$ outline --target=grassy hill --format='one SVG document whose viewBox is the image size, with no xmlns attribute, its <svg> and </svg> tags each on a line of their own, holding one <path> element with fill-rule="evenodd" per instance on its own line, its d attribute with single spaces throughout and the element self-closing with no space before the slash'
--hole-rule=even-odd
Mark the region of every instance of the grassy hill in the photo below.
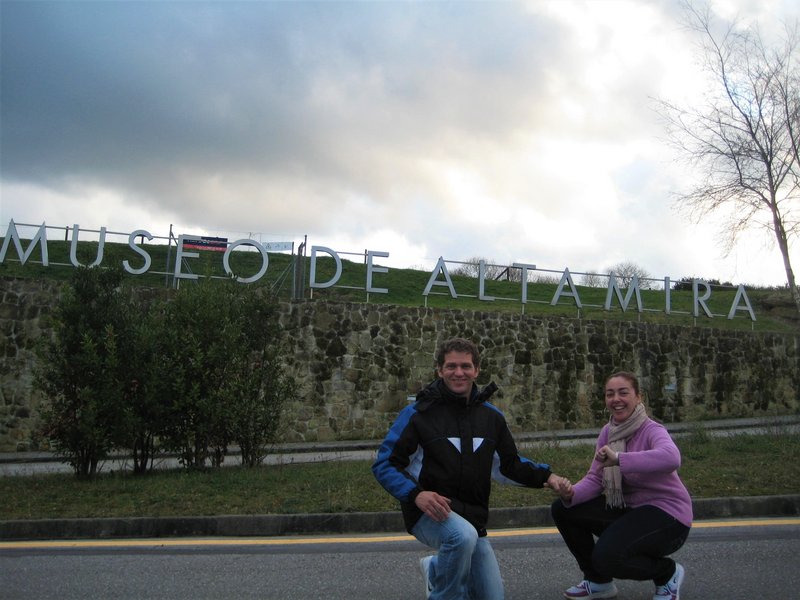
<svg viewBox="0 0 800 600">
<path fill-rule="evenodd" d="M 568 285 L 564 287 L 556 305 L 551 304 L 559 286 L 561 273 L 534 272 L 527 286 L 527 302 L 522 304 L 522 283 L 504 280 L 485 281 L 484 296 L 493 296 L 495 301 L 479 300 L 480 284 L 478 278 L 451 274 L 459 265 L 448 264 L 457 298 L 452 298 L 442 273 L 438 272 L 429 295 L 423 294 L 432 276 L 432 272 L 414 269 L 384 269 L 377 260 L 373 266 L 372 287 L 387 289 L 386 293 L 367 293 L 367 267 L 365 259 L 355 261 L 341 255 L 341 276 L 333 287 L 310 289 L 309 280 L 312 265 L 309 256 L 296 263 L 289 253 L 270 252 L 266 274 L 251 285 L 268 286 L 281 298 L 290 299 L 293 295 L 294 269 L 299 267 L 302 289 L 298 293 L 300 297 L 327 300 L 522 313 L 536 317 L 559 316 L 570 318 L 642 321 L 682 326 L 710 327 L 750 331 L 800 332 L 800 322 L 787 289 L 748 288 L 746 293 L 757 319 L 753 323 L 742 299 L 737 302 L 733 320 L 726 318 L 736 299 L 736 287 L 712 285 L 710 296 L 705 302 L 713 316 L 692 316 L 694 301 L 691 290 L 670 290 L 670 314 L 666 314 L 666 292 L 662 289 L 641 290 L 643 312 L 638 312 L 635 298 L 631 298 L 626 311 L 622 310 L 620 300 L 614 295 L 610 310 L 604 310 L 608 291 L 604 280 L 599 288 L 580 285 L 580 277 L 573 278 L 581 305 L 579 309 Z M 41 248 L 34 247 L 23 266 L 13 244 L 9 245 L 4 261 L 0 265 L 0 276 L 67 280 L 72 270 L 69 241 L 48 240 L 49 267 L 42 266 Z M 153 261 L 145 274 L 127 276 L 129 285 L 157 287 L 172 287 L 174 280 L 176 249 L 163 244 L 141 244 Z M 191 250 L 199 255 L 186 259 L 181 266 L 181 273 L 226 278 L 222 252 Z M 106 241 L 101 266 L 121 266 L 125 260 L 134 270 L 144 267 L 144 258 L 126 244 Z M 259 272 L 263 264 L 260 254 L 249 247 L 241 247 L 231 253 L 229 267 L 239 277 L 250 278 Z M 316 260 L 315 281 L 325 283 L 335 276 L 336 264 L 333 258 L 321 253 Z M 88 241 L 77 244 L 76 258 L 82 264 L 90 264 L 98 258 L 98 243 Z M 26 240 L 22 247 L 27 251 L 30 242 Z"/>
</svg>

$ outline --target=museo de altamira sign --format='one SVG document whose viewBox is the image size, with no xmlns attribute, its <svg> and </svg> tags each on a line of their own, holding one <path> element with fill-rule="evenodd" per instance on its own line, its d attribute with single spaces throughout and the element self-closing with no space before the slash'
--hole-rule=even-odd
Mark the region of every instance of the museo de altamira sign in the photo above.
<svg viewBox="0 0 800 600">
<path fill-rule="evenodd" d="M 197 279 L 199 275 L 181 270 L 186 261 L 199 256 L 194 250 L 214 250 L 222 252 L 223 269 L 227 275 L 244 284 L 256 282 L 266 274 L 269 264 L 268 251 L 293 249 L 293 244 L 264 244 L 250 238 L 229 242 L 225 239 L 187 235 L 177 237 L 173 277 L 188 280 Z M 312 246 L 310 250 L 309 288 L 316 289 L 335 287 L 342 274 L 342 262 L 338 252 L 325 246 Z M 30 239 L 27 248 L 23 248 L 23 241 L 12 218 L 9 223 L 0 253 L 0 265 L 5 261 L 9 246 L 13 244 L 23 266 L 38 245 L 41 252 L 42 266 L 49 266 L 47 247 L 47 226 L 42 224 Z M 631 301 L 635 297 L 637 312 L 644 312 L 640 291 L 640 280 L 633 276 L 624 295 L 615 276 L 610 274 L 604 308 L 609 311 L 615 297 L 625 313 Z M 241 246 L 250 246 L 261 254 L 261 265 L 257 273 L 248 277 L 237 276 L 230 267 L 230 254 Z M 136 268 L 127 260 L 122 261 L 123 270 L 133 275 L 140 275 L 149 271 L 152 264 L 152 257 L 136 240 L 153 240 L 154 236 L 144 229 L 139 229 L 127 234 L 129 248 L 143 260 L 142 266 Z M 458 299 L 445 259 L 440 256 L 421 295 L 428 297 L 434 288 L 446 288 L 452 298 Z M 389 252 L 367 250 L 364 254 L 366 266 L 365 292 L 383 294 L 390 292 L 388 288 L 374 287 L 373 275 L 388 272 L 388 267 L 376 265 L 373 259 L 390 257 Z M 714 316 L 706 304 L 712 293 L 710 283 L 695 278 L 692 282 L 693 317 L 699 317 L 701 313 L 710 318 Z M 571 298 L 579 310 L 583 305 L 569 269 L 565 268 L 550 304 L 555 306 L 563 296 Z M 744 311 L 753 322 L 756 318 L 743 284 L 739 285 L 727 316 L 731 320 L 740 311 Z M 334 275 L 326 281 L 317 281 L 317 259 L 320 254 L 332 258 L 337 266 Z M 512 267 L 520 269 L 521 304 L 528 303 L 528 274 L 536 269 L 536 265 L 524 263 L 513 263 Z M 76 223 L 72 229 L 70 260 L 73 267 L 84 266 L 77 260 L 77 247 L 81 229 Z M 497 298 L 485 294 L 486 265 L 484 261 L 479 262 L 479 301 L 493 301 Z M 99 239 L 96 259 L 90 266 L 97 266 L 102 263 L 107 228 L 103 227 L 99 231 Z M 664 313 L 671 314 L 671 282 L 669 276 L 663 279 L 665 299 Z"/>
</svg>

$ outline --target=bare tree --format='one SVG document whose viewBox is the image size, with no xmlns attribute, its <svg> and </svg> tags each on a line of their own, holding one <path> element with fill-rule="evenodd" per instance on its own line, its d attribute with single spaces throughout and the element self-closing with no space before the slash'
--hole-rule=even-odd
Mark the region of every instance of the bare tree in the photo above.
<svg viewBox="0 0 800 600">
<path fill-rule="evenodd" d="M 634 277 L 637 277 L 639 281 L 639 287 L 642 289 L 650 289 L 651 283 L 648 281 L 651 277 L 650 273 L 637 264 L 631 261 L 623 261 L 608 268 L 608 272 L 609 276 L 613 275 L 622 287 L 629 287 Z"/>
<path fill-rule="evenodd" d="M 452 275 L 460 275 L 475 278 L 479 278 L 480 264 L 482 260 L 485 264 L 485 271 L 484 276 L 486 280 L 506 279 L 506 268 L 500 265 L 494 264 L 494 260 L 478 256 L 470 258 L 451 271 Z"/>
<path fill-rule="evenodd" d="M 669 138 L 680 150 L 687 161 L 703 175 L 703 180 L 678 197 L 678 207 L 685 209 L 696 222 L 710 213 L 722 210 L 729 215 L 724 231 L 724 249 L 727 254 L 732 250 L 739 234 L 746 229 L 760 227 L 770 231 L 780 250 L 790 291 L 800 313 L 800 297 L 790 259 L 790 244 L 800 231 L 800 78 L 797 64 L 798 28 L 785 26 L 785 37 L 776 45 L 768 45 L 757 25 L 743 28 L 733 21 L 719 34 L 707 8 L 700 10 L 688 2 L 685 6 L 688 25 L 699 37 L 704 70 L 711 76 L 714 87 L 706 94 L 705 103 L 683 108 L 662 99 L 659 104 L 668 123 Z"/>
<path fill-rule="evenodd" d="M 583 286 L 597 288 L 601 287 L 605 287 L 607 278 L 604 276 L 595 272 L 587 272 L 582 275 L 581 282 Z"/>
</svg>

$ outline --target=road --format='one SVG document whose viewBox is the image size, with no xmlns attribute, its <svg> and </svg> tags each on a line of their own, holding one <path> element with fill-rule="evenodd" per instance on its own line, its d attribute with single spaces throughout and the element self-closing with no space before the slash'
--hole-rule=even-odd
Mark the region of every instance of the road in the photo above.
<svg viewBox="0 0 800 600">
<path fill-rule="evenodd" d="M 0 598 L 18 600 L 78 599 L 141 600 L 247 600 L 409 600 L 425 598 L 417 561 L 427 553 L 424 547 L 406 534 L 280 538 L 112 540 L 40 542 L 0 542 Z M 800 584 L 800 518 L 696 522 L 687 543 L 674 557 L 686 566 L 687 576 L 681 595 L 682 600 L 723 600 L 781 599 L 795 597 Z M 491 538 L 505 579 L 507 600 L 561 599 L 561 591 L 581 578 L 571 557 L 553 528 L 494 531 Z M 619 581 L 619 600 L 652 600 L 653 587 L 649 582 Z"/>
</svg>

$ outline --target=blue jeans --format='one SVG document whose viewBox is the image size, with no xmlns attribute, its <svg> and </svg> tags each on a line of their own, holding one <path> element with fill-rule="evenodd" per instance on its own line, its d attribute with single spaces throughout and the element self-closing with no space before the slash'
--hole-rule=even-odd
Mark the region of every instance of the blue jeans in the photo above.
<svg viewBox="0 0 800 600">
<path fill-rule="evenodd" d="M 667 556 L 679 549 L 687 539 L 690 529 L 659 508 L 647 505 L 634 508 L 608 508 L 605 504 L 605 496 L 600 496 L 592 500 L 568 508 L 558 499 L 551 506 L 552 517 L 568 548 L 576 559 L 585 579 L 598 583 L 610 582 L 613 578 L 637 580 L 653 580 L 656 585 L 664 585 L 675 571 L 675 562 Z"/>
<path fill-rule="evenodd" d="M 424 514 L 413 528 L 412 533 L 420 542 L 438 551 L 431 562 L 429 576 L 433 589 L 429 600 L 502 600 L 504 596 L 503 584 L 495 554 L 487 537 L 479 537 L 475 527 L 455 512 L 451 512 L 444 522 L 435 522 Z"/>
</svg>

